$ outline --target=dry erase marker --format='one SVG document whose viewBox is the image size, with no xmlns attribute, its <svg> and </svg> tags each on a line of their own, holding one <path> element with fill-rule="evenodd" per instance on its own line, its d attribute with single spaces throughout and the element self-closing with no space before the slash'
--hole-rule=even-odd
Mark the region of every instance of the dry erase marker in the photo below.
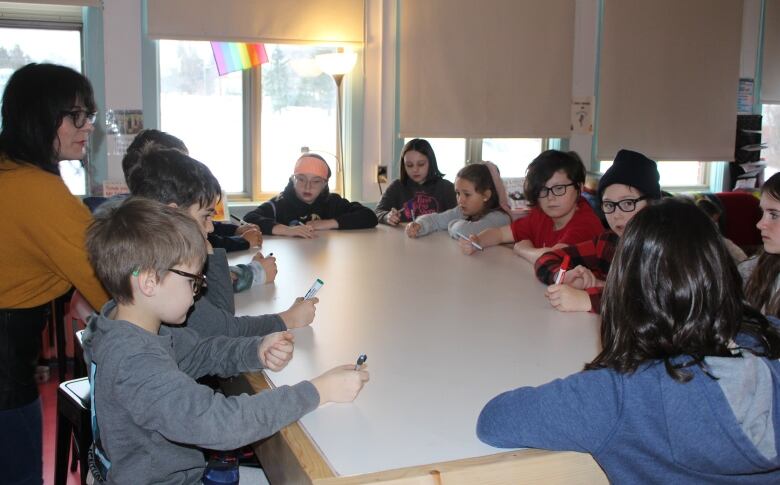
<svg viewBox="0 0 780 485">
<path fill-rule="evenodd" d="M 568 254 L 564 256 L 562 263 L 556 276 L 555 284 L 559 284 L 563 282 L 565 274 L 569 268 L 568 267 L 570 263 L 570 257 Z"/>
<path fill-rule="evenodd" d="M 323 280 L 317 279 L 316 280 L 304 297 L 304 301 L 309 299 L 314 298 L 317 293 L 322 287 L 324 284 Z"/>
<path fill-rule="evenodd" d="M 367 358 L 366 354 L 360 354 L 356 361 L 355 370 L 359 371 L 362 365 L 366 362 Z"/>
<path fill-rule="evenodd" d="M 456 233 L 458 237 L 469 242 L 469 243 L 477 249 L 481 251 L 483 250 L 483 247 L 466 236 L 461 233 L 457 232 L 459 233 Z"/>
<path fill-rule="evenodd" d="M 235 220 L 239 222 L 240 225 L 246 225 L 247 223 L 240 218 L 233 214 L 230 214 L 230 217 Z"/>
</svg>

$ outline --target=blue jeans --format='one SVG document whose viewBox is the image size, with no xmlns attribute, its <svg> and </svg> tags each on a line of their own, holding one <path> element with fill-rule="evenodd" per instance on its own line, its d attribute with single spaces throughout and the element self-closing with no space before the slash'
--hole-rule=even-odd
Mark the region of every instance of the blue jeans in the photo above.
<svg viewBox="0 0 780 485">
<path fill-rule="evenodd" d="M 0 410 L 0 465 L 0 475 L 2 482 L 11 485 L 39 485 L 43 483 L 42 476 L 42 414 L 40 397 L 31 403 L 14 409 Z"/>
</svg>

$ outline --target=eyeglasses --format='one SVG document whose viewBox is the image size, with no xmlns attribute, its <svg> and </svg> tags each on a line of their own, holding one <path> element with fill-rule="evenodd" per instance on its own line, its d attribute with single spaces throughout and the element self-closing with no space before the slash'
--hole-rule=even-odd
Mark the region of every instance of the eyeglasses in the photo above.
<svg viewBox="0 0 780 485">
<path fill-rule="evenodd" d="M 62 114 L 70 117 L 74 125 L 77 129 L 83 128 L 88 121 L 93 126 L 96 120 L 97 112 L 90 112 L 81 108 L 76 110 L 68 111 L 63 111 Z"/>
<path fill-rule="evenodd" d="M 314 189 L 322 188 L 325 184 L 326 180 L 320 177 L 307 178 L 307 177 L 303 175 L 298 174 L 293 176 L 294 183 L 303 187 L 310 186 Z"/>
<path fill-rule="evenodd" d="M 636 210 L 636 205 L 639 201 L 647 199 L 646 195 L 635 199 L 624 199 L 616 202 L 608 201 L 604 201 L 600 204 L 602 209 L 605 214 L 610 214 L 614 212 L 617 207 L 623 212 L 632 212 Z"/>
<path fill-rule="evenodd" d="M 538 194 L 538 198 L 545 198 L 549 196 L 550 192 L 556 196 L 563 196 L 566 192 L 568 187 L 578 185 L 575 183 L 571 183 L 569 184 L 555 185 L 551 187 L 547 187 L 545 186 L 540 189 Z"/>
<path fill-rule="evenodd" d="M 202 274 L 194 274 L 172 268 L 169 268 L 168 271 L 184 277 L 189 278 L 192 286 L 193 295 L 196 296 L 198 295 L 203 287 L 207 287 L 206 276 Z"/>
</svg>

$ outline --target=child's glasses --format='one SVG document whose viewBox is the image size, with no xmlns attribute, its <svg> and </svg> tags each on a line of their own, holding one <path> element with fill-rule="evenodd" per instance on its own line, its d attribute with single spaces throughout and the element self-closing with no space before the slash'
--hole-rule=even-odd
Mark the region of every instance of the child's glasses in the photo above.
<svg viewBox="0 0 780 485">
<path fill-rule="evenodd" d="M 575 186 L 577 183 L 571 183 L 569 184 L 555 185 L 551 187 L 547 187 L 545 186 L 540 189 L 538 194 L 538 198 L 547 198 L 550 192 L 556 196 L 562 196 L 566 193 L 568 186 Z"/>
<path fill-rule="evenodd" d="M 192 287 L 193 295 L 196 296 L 200 293 L 201 289 L 206 285 L 207 287 L 206 276 L 202 274 L 194 274 L 173 268 L 169 268 L 168 271 L 190 279 Z"/>
<path fill-rule="evenodd" d="M 96 120 L 97 112 L 89 112 L 83 109 L 76 109 L 78 110 L 64 111 L 63 110 L 62 114 L 70 117 L 76 129 L 80 129 L 84 127 L 87 122 L 94 126 Z"/>
<path fill-rule="evenodd" d="M 298 174 L 293 176 L 293 179 L 296 185 L 299 185 L 304 187 L 309 186 L 313 189 L 319 189 L 323 187 L 326 182 L 324 178 L 318 177 L 307 178 L 307 177 L 303 175 Z"/>
<path fill-rule="evenodd" d="M 635 199 L 624 199 L 617 202 L 605 201 L 602 202 L 601 207 L 605 214 L 609 214 L 614 213 L 617 207 L 623 212 L 632 212 L 636 209 L 636 205 L 638 201 L 644 200 L 648 197 L 643 196 Z"/>
</svg>

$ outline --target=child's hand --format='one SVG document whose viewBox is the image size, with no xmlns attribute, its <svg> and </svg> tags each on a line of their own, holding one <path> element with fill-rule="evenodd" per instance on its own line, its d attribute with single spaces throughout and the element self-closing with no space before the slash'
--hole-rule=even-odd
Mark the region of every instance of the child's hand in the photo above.
<svg viewBox="0 0 780 485">
<path fill-rule="evenodd" d="M 339 226 L 337 221 L 334 219 L 322 219 L 318 220 L 308 221 L 305 225 L 314 229 L 312 230 L 325 230 L 338 229 Z"/>
<path fill-rule="evenodd" d="M 236 236 L 243 236 L 243 234 L 249 231 L 255 230 L 260 231 L 260 227 L 255 224 L 250 223 L 246 223 L 237 227 L 235 233 Z"/>
<path fill-rule="evenodd" d="M 305 300 L 301 297 L 298 297 L 288 310 L 284 311 L 279 314 L 288 328 L 299 328 L 311 324 L 315 316 L 316 310 L 316 305 L 319 301 L 317 297 Z"/>
<path fill-rule="evenodd" d="M 307 239 L 316 238 L 317 236 L 315 230 L 312 226 L 304 225 L 298 225 L 296 226 L 283 226 L 282 235 L 293 237 L 298 237 Z"/>
<path fill-rule="evenodd" d="M 579 265 L 574 268 L 566 272 L 562 283 L 564 283 L 570 287 L 583 290 L 591 287 L 596 286 L 597 279 L 589 269 L 583 266 Z"/>
<path fill-rule="evenodd" d="M 591 303 L 589 295 L 584 290 L 573 288 L 566 285 L 560 284 L 558 285 L 552 285 L 547 288 L 545 295 L 548 299 L 551 305 L 557 310 L 567 312 L 581 311 L 586 312 L 591 310 Z"/>
<path fill-rule="evenodd" d="M 458 243 L 463 254 L 470 255 L 477 251 L 476 247 L 470 242 L 473 242 L 483 247 L 485 247 L 481 243 L 477 235 L 473 234 L 469 236 L 468 241 L 461 238 L 458 239 Z"/>
<path fill-rule="evenodd" d="M 251 260 L 256 261 L 263 267 L 266 277 L 265 284 L 271 283 L 274 281 L 278 271 L 276 263 L 276 258 L 272 256 L 264 257 L 261 252 L 257 252 Z"/>
<path fill-rule="evenodd" d="M 385 221 L 388 225 L 395 226 L 399 224 L 401 219 L 400 218 L 400 213 L 397 209 L 393 208 L 385 215 Z"/>
<path fill-rule="evenodd" d="M 406 226 L 405 231 L 406 235 L 410 238 L 416 238 L 420 229 L 421 229 L 421 225 L 419 223 L 415 222 L 411 222 Z"/>
<path fill-rule="evenodd" d="M 320 376 L 311 380 L 320 395 L 320 405 L 330 402 L 350 402 L 355 399 L 365 383 L 369 380 L 369 373 L 366 371 L 367 365 L 363 365 L 360 370 L 356 371 L 354 365 L 344 365 L 331 369 Z"/>
<path fill-rule="evenodd" d="M 261 247 L 263 240 L 261 231 L 257 228 L 251 228 L 253 229 L 246 230 L 241 233 L 240 236 L 244 239 L 249 243 L 250 247 Z M 243 228 L 249 226 L 240 226 L 239 229 Z M 236 233 L 238 236 L 238 229 Z"/>
<path fill-rule="evenodd" d="M 294 347 L 294 338 L 291 333 L 286 331 L 273 333 L 265 336 L 262 340 L 258 347 L 258 356 L 264 368 L 274 371 L 278 371 L 284 368 L 291 359 L 293 355 Z"/>
</svg>

